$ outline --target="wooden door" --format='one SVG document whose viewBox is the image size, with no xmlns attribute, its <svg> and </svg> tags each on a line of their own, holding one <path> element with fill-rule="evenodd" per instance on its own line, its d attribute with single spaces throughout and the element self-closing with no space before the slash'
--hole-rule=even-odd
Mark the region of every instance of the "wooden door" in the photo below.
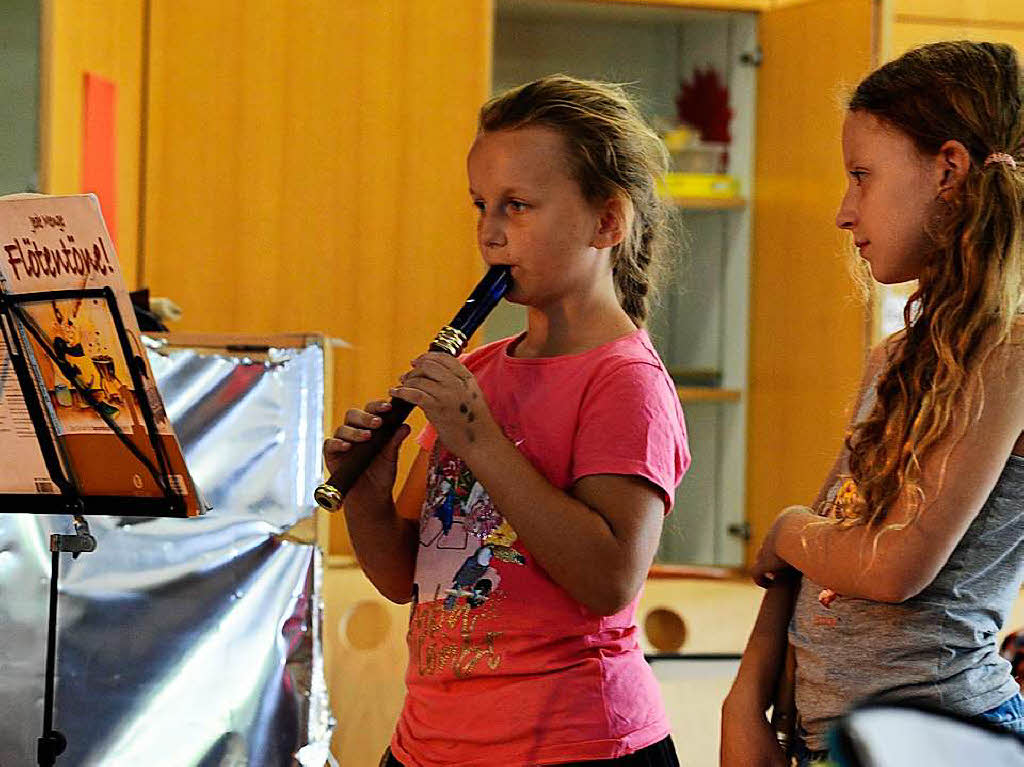
<svg viewBox="0 0 1024 767">
<path fill-rule="evenodd" d="M 475 130 L 476 111 L 490 90 L 491 0 L 316 2 L 152 0 L 150 24 L 144 278 L 154 295 L 169 295 L 184 308 L 184 320 L 174 329 L 227 332 L 321 331 L 348 344 L 334 355 L 332 398 L 337 419 L 347 407 L 381 396 L 463 302 L 482 272 L 466 190 L 465 155 Z M 332 518 L 331 552 L 347 551 L 340 514 Z"/>
<path fill-rule="evenodd" d="M 758 77 L 754 224 L 751 293 L 750 406 L 748 419 L 747 508 L 752 531 L 748 561 L 773 519 L 786 505 L 812 503 L 840 445 L 866 353 L 867 307 L 860 303 L 849 275 L 844 238 L 834 224 L 835 212 L 845 185 L 840 143 L 843 89 L 853 87 L 871 68 L 875 49 L 876 3 L 871 0 L 818 0 L 762 13 L 759 34 L 763 60 Z"/>
</svg>

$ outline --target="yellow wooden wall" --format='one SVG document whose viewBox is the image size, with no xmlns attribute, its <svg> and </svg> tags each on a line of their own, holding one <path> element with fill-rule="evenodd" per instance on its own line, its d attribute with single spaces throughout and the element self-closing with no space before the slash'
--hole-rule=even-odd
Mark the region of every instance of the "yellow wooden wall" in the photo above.
<svg viewBox="0 0 1024 767">
<path fill-rule="evenodd" d="M 185 309 L 182 329 L 256 333 L 316 329 L 353 345 L 335 355 L 333 399 L 337 421 L 348 407 L 382 395 L 461 305 L 481 273 L 463 160 L 475 130 L 475 114 L 490 88 L 491 7 L 489 0 L 420 0 L 311 1 L 300 3 L 187 0 L 152 0 L 144 281 L 156 295 L 169 295 Z M 343 536 L 334 535 L 331 550 L 345 550 Z M 340 534 L 340 515 L 332 528 Z"/>
<path fill-rule="evenodd" d="M 44 0 L 41 4 L 41 116 L 40 189 L 47 194 L 71 194 L 81 192 L 83 78 L 84 72 L 94 72 L 117 84 L 116 139 L 117 165 L 117 251 L 129 290 L 138 286 L 138 251 L 141 117 L 142 95 L 144 0 Z"/>
<path fill-rule="evenodd" d="M 869 0 L 819 0 L 762 15 L 759 31 L 765 59 L 759 73 L 756 145 L 754 243 L 751 286 L 750 401 L 748 427 L 748 518 L 753 532 L 749 554 L 753 554 L 774 518 L 785 506 L 813 501 L 843 439 L 848 408 L 855 395 L 866 350 L 866 308 L 856 299 L 843 250 L 845 240 L 833 222 L 845 185 L 840 142 L 842 111 L 839 96 L 844 86 L 854 85 L 872 68 L 874 3 Z"/>
<path fill-rule="evenodd" d="M 910 48 L 921 44 L 946 39 L 962 39 L 1008 43 L 1015 46 L 1019 52 L 1024 52 L 1024 3 L 1019 0 L 891 0 L 890 25 L 886 39 L 886 58 L 893 58 Z"/>
<path fill-rule="evenodd" d="M 813 0 L 596 0 L 600 2 L 626 4 L 649 5 L 664 7 L 676 7 L 690 9 L 707 9 L 716 10 L 764 12 L 815 1 Z"/>
</svg>

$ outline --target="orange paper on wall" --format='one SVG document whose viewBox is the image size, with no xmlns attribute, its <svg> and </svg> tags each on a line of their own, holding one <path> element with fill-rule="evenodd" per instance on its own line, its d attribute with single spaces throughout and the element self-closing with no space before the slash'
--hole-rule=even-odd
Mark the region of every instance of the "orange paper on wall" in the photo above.
<svg viewBox="0 0 1024 767">
<path fill-rule="evenodd" d="M 95 193 L 99 199 L 103 216 L 107 224 L 111 240 L 116 244 L 117 222 L 116 138 L 116 107 L 117 87 L 114 82 L 91 72 L 85 72 L 83 86 L 83 127 L 81 191 L 89 193 Z"/>
</svg>

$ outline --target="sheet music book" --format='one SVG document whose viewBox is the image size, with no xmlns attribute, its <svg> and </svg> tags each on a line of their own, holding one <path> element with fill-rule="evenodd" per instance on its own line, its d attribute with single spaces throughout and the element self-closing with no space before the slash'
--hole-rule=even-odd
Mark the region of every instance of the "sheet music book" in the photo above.
<svg viewBox="0 0 1024 767">
<path fill-rule="evenodd" d="M 56 494 L 60 492 L 44 461 L 37 432 L 15 371 L 17 348 L 24 348 L 27 367 L 66 472 L 74 474 L 81 496 L 164 497 L 164 492 L 151 471 L 130 451 L 104 418 L 112 422 L 155 466 L 161 466 L 147 429 L 143 405 L 148 405 L 167 460 L 170 491 L 184 498 L 188 516 L 200 513 L 196 491 L 154 381 L 116 255 L 95 195 L 54 196 L 15 195 L 0 198 L 0 293 L 27 298 L 18 303 L 56 357 L 68 364 L 63 370 L 21 321 L 0 320 L 0 465 L 0 493 Z M 26 295 L 110 288 L 114 301 L 104 296 L 74 297 L 32 296 Z M 136 386 L 129 366 L 133 358 L 142 386 Z M 87 390 L 101 412 L 92 407 L 79 388 Z M 117 330 L 118 322 L 123 326 L 128 351 Z"/>
</svg>

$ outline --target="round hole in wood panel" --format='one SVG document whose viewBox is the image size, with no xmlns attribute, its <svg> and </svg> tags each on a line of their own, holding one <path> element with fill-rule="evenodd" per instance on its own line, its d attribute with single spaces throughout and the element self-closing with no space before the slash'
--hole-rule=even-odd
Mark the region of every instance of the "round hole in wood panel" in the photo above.
<svg viewBox="0 0 1024 767">
<path fill-rule="evenodd" d="M 644 631 L 648 641 L 652 647 L 661 652 L 678 652 L 685 643 L 687 635 L 686 625 L 681 616 L 673 610 L 666 608 L 655 608 L 647 613 L 644 622 Z"/>
<path fill-rule="evenodd" d="M 342 618 L 339 627 L 342 641 L 354 649 L 361 650 L 370 650 L 381 646 L 385 641 L 391 626 L 391 617 L 386 607 L 378 602 L 370 600 L 363 600 L 351 606 Z"/>
</svg>

